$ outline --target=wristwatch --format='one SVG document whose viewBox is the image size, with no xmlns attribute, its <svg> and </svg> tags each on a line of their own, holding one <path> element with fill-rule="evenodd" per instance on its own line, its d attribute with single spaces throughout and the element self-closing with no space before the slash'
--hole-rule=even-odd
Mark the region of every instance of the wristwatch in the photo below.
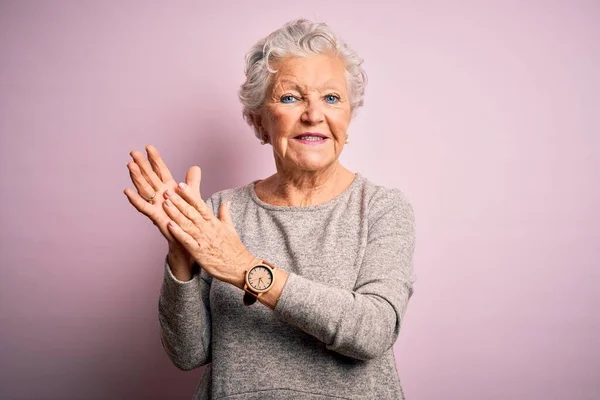
<svg viewBox="0 0 600 400">
<path fill-rule="evenodd" d="M 263 260 L 262 263 L 257 264 L 245 271 L 246 274 L 244 288 L 245 293 L 243 299 L 244 305 L 251 305 L 255 303 L 258 298 L 264 293 L 268 291 L 273 287 L 275 278 L 275 267 Z"/>
</svg>

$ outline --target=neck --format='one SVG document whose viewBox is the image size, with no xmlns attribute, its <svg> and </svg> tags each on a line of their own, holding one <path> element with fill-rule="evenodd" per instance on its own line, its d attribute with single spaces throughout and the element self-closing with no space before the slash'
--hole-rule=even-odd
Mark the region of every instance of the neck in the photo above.
<svg viewBox="0 0 600 400">
<path fill-rule="evenodd" d="M 345 190 L 350 184 L 354 178 L 354 174 L 338 163 L 340 162 L 336 162 L 323 170 L 315 171 L 309 171 L 287 170 L 278 166 L 278 170 L 276 174 L 259 183 L 263 185 L 261 192 L 264 201 L 275 205 L 294 206 L 307 206 L 321 204 L 326 202 L 332 199 Z"/>
</svg>

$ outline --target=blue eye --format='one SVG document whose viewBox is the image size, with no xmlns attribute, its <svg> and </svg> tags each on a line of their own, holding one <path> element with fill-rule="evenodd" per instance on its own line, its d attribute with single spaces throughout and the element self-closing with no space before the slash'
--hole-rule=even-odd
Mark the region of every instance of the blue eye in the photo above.
<svg viewBox="0 0 600 400">
<path fill-rule="evenodd" d="M 325 101 L 331 104 L 336 104 L 340 100 L 338 96 L 331 94 L 325 96 Z"/>
<path fill-rule="evenodd" d="M 288 104 L 293 103 L 297 100 L 296 99 L 294 96 L 290 95 L 285 95 L 281 97 L 280 100 L 282 103 L 286 103 Z"/>
</svg>

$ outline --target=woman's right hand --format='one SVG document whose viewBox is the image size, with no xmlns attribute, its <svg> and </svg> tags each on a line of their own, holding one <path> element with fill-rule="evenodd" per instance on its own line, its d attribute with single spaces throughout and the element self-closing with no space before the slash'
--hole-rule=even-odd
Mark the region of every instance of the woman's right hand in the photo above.
<svg viewBox="0 0 600 400">
<path fill-rule="evenodd" d="M 155 147 L 148 145 L 146 149 L 148 156 L 147 160 L 142 152 L 134 150 L 129 153 L 133 159 L 127 165 L 131 178 L 136 190 L 128 188 L 123 191 L 131 204 L 141 213 L 147 216 L 158 228 L 163 236 L 167 239 L 169 246 L 169 264 L 174 275 L 181 280 L 189 280 L 192 276 L 193 259 L 187 251 L 171 234 L 167 226 L 171 219 L 165 212 L 163 206 L 165 199 L 164 194 L 168 189 L 175 190 L 177 183 L 173 178 L 169 170 Z M 186 175 L 186 183 L 200 196 L 199 180 L 200 169 L 192 166 Z"/>
</svg>

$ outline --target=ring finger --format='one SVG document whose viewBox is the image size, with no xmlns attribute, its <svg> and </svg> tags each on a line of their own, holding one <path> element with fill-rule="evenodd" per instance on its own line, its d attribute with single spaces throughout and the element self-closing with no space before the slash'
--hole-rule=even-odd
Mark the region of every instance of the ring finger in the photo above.
<svg viewBox="0 0 600 400">
<path fill-rule="evenodd" d="M 127 164 L 131 179 L 139 194 L 142 197 L 148 201 L 151 201 L 156 195 L 156 191 L 148 182 L 141 172 L 138 165 L 132 161 Z"/>
<path fill-rule="evenodd" d="M 130 154 L 134 161 L 137 165 L 142 174 L 154 190 L 157 192 L 163 183 L 154 170 L 153 170 L 151 165 L 144 155 L 139 150 L 133 150 Z"/>
</svg>

